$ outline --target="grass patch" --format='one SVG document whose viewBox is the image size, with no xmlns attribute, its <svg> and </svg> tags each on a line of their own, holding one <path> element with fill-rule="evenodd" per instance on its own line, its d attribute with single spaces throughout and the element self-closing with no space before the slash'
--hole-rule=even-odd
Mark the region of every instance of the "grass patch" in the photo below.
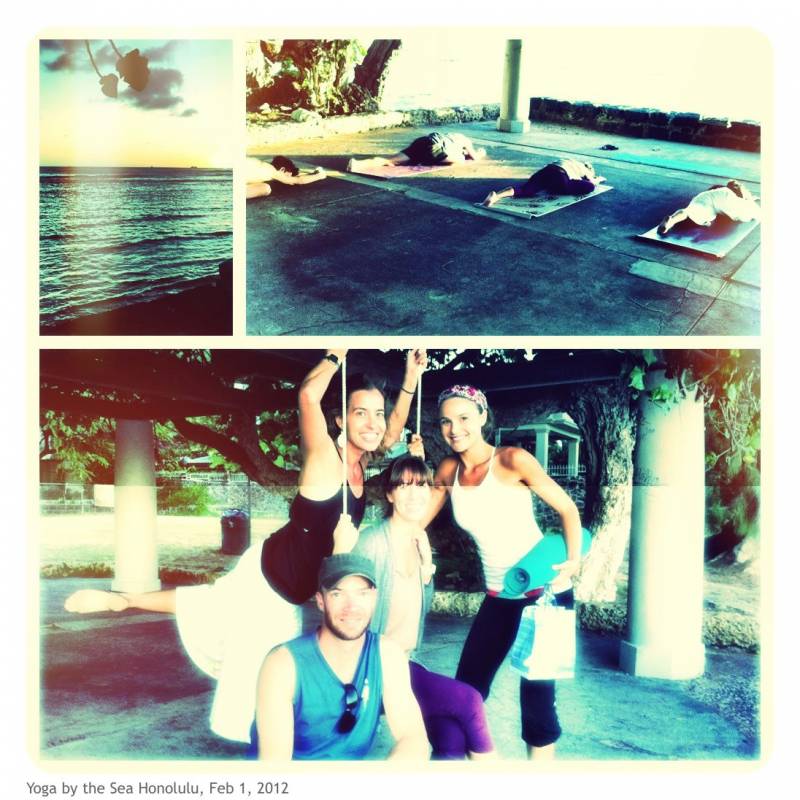
<svg viewBox="0 0 800 800">
<path fill-rule="evenodd" d="M 108 564 L 95 562 L 86 564 L 70 565 L 62 562 L 61 564 L 53 564 L 44 566 L 40 572 L 40 576 L 45 579 L 66 578 L 112 578 L 114 574 L 112 566 Z M 204 584 L 214 581 L 227 571 L 226 567 L 222 566 L 217 568 L 193 570 L 166 567 L 159 569 L 159 578 L 162 583 L 171 586 L 184 586 Z"/>
<path fill-rule="evenodd" d="M 42 567 L 39 575 L 43 578 L 108 578 L 113 577 L 113 569 L 109 564 L 97 562 L 76 565 L 63 562 L 59 564 L 52 564 Z"/>
</svg>

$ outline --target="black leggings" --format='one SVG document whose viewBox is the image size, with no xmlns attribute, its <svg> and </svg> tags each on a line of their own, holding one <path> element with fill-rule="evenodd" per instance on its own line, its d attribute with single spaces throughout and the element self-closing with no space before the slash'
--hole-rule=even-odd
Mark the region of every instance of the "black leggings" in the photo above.
<svg viewBox="0 0 800 800">
<path fill-rule="evenodd" d="M 571 179 L 563 168 L 556 164 L 548 164 L 530 177 L 526 183 L 515 188 L 515 197 L 531 197 L 541 190 L 557 195 L 583 195 L 591 193 L 595 187 L 594 183 L 587 179 Z"/>
<path fill-rule="evenodd" d="M 523 609 L 535 602 L 537 598 L 506 599 L 487 595 L 478 611 L 464 645 L 455 678 L 472 686 L 480 692 L 485 701 L 488 697 L 493 679 L 513 644 L 519 625 Z M 561 731 L 555 704 L 555 680 L 528 680 L 520 678 L 521 738 L 530 746 L 541 747 L 554 743 L 560 737 Z M 574 595 L 571 589 L 556 595 L 556 604 L 569 608 L 574 607 Z"/>
</svg>

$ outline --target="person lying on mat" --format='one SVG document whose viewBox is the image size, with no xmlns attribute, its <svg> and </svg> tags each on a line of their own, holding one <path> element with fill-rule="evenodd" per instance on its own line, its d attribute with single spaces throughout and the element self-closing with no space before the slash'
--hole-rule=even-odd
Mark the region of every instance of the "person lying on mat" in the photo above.
<svg viewBox="0 0 800 800">
<path fill-rule="evenodd" d="M 598 185 L 606 180 L 604 177 L 596 175 L 593 166 L 589 163 L 571 159 L 564 159 L 552 162 L 531 175 L 527 182 L 516 187 L 510 186 L 498 192 L 491 191 L 481 203 L 489 208 L 503 198 L 512 197 L 524 198 L 533 196 L 540 191 L 558 195 L 585 195 L 591 193 Z"/>
<path fill-rule="evenodd" d="M 317 167 L 312 170 L 301 170 L 288 158 L 284 156 L 276 156 L 270 163 L 251 157 L 247 157 L 246 180 L 246 199 L 252 199 L 267 196 L 271 194 L 270 180 L 289 185 L 302 185 L 316 182 L 325 178 L 326 174 L 322 167 Z"/>
<path fill-rule="evenodd" d="M 696 195 L 685 208 L 680 208 L 664 218 L 657 228 L 658 235 L 664 236 L 677 224 L 687 221 L 700 226 L 710 226 L 721 215 L 735 222 L 744 222 L 759 218 L 760 210 L 756 199 L 746 187 L 736 180 L 731 180 L 724 186 L 716 185 Z"/>
<path fill-rule="evenodd" d="M 350 158 L 346 170 L 352 172 L 364 167 L 371 167 L 411 165 L 435 166 L 462 163 L 468 160 L 478 160 L 487 156 L 484 148 L 475 148 L 470 140 L 462 134 L 434 132 L 416 139 L 405 149 L 388 157 L 381 156 L 361 159 Z"/>
</svg>

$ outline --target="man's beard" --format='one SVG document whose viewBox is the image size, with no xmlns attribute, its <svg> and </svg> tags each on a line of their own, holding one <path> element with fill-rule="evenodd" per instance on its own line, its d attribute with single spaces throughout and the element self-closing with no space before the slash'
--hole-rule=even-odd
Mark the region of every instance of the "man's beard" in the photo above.
<svg viewBox="0 0 800 800">
<path fill-rule="evenodd" d="M 334 621 L 331 617 L 329 612 L 326 608 L 324 611 L 324 619 L 325 627 L 337 638 L 344 641 L 353 641 L 358 639 L 363 636 L 369 625 L 368 618 L 356 633 L 349 633 L 341 629 Z"/>
</svg>

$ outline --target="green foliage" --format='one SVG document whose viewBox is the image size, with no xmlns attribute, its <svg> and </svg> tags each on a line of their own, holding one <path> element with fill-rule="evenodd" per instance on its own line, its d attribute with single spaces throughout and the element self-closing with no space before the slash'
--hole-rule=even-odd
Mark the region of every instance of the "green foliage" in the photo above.
<svg viewBox="0 0 800 800">
<path fill-rule="evenodd" d="M 91 578 L 112 578 L 114 573 L 111 565 L 100 562 L 94 562 L 85 564 L 71 565 L 63 562 L 59 564 L 53 564 L 42 567 L 41 572 L 41 577 L 46 578 L 61 578 L 68 577 Z"/>
<path fill-rule="evenodd" d="M 46 410 L 40 416 L 40 427 L 42 439 L 42 450 L 40 455 L 50 455 L 56 465 L 53 478 L 80 483 L 98 482 L 103 483 L 113 482 L 114 423 L 106 418 L 93 418 Z"/>
<path fill-rule="evenodd" d="M 266 102 L 271 106 L 312 110 L 326 116 L 376 110 L 377 105 L 368 93 L 353 83 L 355 67 L 361 63 L 367 51 L 357 39 L 329 39 L 299 40 L 270 40 L 263 43 L 262 51 L 272 84 L 257 92 L 258 104 Z"/>
<path fill-rule="evenodd" d="M 760 364 L 758 351 L 731 350 L 643 351 L 629 373 L 629 383 L 635 395 L 645 390 L 645 375 L 650 368 L 664 369 L 666 380 L 649 389 L 648 396 L 651 401 L 667 408 L 689 394 L 699 393 L 705 401 L 706 459 L 707 483 L 711 488 L 707 517 L 710 535 L 724 535 L 725 539 L 735 544 L 748 535 L 757 535 L 759 497 L 757 488 L 760 483 Z"/>
<path fill-rule="evenodd" d="M 178 350 L 174 351 L 175 357 L 187 363 L 191 363 L 204 364 L 211 363 L 212 357 L 212 351 L 209 349 L 194 349 L 192 350 Z"/>
<path fill-rule="evenodd" d="M 159 513 L 166 514 L 198 516 L 210 516 L 214 514 L 210 493 L 207 486 L 200 484 L 179 483 L 174 481 L 168 481 L 157 488 L 157 502 Z"/>
<path fill-rule="evenodd" d="M 646 373 L 644 368 L 638 364 L 633 366 L 630 373 L 628 386 L 640 392 L 645 390 L 644 378 Z"/>
<path fill-rule="evenodd" d="M 259 416 L 257 424 L 258 433 L 260 438 L 259 445 L 263 453 L 272 455 L 272 461 L 277 467 L 289 471 L 298 471 L 301 466 L 301 459 L 299 443 L 299 434 L 296 411 L 287 411 L 263 412 Z"/>
</svg>

